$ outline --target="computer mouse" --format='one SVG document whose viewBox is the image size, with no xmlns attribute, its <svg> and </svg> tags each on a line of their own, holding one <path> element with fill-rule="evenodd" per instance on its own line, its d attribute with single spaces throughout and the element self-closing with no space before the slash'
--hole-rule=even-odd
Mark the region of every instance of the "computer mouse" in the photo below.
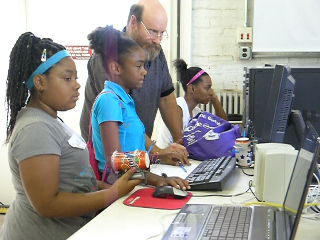
<svg viewBox="0 0 320 240">
<path fill-rule="evenodd" d="M 171 186 L 161 186 L 157 187 L 153 194 L 154 197 L 161 198 L 173 198 L 182 199 L 188 196 L 188 192 L 183 190 L 178 189 Z"/>
</svg>

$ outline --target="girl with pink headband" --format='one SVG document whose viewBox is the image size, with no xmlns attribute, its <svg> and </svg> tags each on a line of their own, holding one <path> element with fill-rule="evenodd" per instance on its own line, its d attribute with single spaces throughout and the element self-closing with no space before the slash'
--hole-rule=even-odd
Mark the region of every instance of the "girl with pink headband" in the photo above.
<svg viewBox="0 0 320 240">
<path fill-rule="evenodd" d="M 218 98 L 214 92 L 212 88 L 212 81 L 209 75 L 202 69 L 198 67 L 188 67 L 185 61 L 181 59 L 177 59 L 174 63 L 174 65 L 177 71 L 177 76 L 178 80 L 181 83 L 185 93 L 184 97 L 177 97 L 177 103 L 180 108 L 180 113 L 183 119 L 183 128 L 186 127 L 190 119 L 202 110 L 196 105 L 205 104 L 212 103 L 215 110 L 215 114 L 223 119 L 227 120 L 227 116 Z M 163 121 L 161 121 L 158 138 L 157 139 L 157 145 L 163 149 L 173 143 L 173 139 L 169 131 Z"/>
</svg>

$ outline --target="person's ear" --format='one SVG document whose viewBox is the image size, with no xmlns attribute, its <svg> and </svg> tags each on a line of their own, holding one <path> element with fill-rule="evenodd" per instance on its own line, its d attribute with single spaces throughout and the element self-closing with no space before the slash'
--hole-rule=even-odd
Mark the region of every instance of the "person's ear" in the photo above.
<svg viewBox="0 0 320 240">
<path fill-rule="evenodd" d="M 192 94 L 195 92 L 195 88 L 193 84 L 191 84 L 187 85 L 188 88 L 188 92 Z"/>
<path fill-rule="evenodd" d="M 120 75 L 121 71 L 121 66 L 115 61 L 111 61 L 108 66 L 109 67 L 109 71 L 111 75 Z"/>
<path fill-rule="evenodd" d="M 136 31 L 138 27 L 138 21 L 135 15 L 131 15 L 129 23 L 129 28 L 131 28 L 131 31 Z"/>
<path fill-rule="evenodd" d="M 45 75 L 44 75 L 39 74 L 34 77 L 34 88 L 40 92 L 41 92 L 45 90 L 47 86 L 47 80 Z"/>
</svg>

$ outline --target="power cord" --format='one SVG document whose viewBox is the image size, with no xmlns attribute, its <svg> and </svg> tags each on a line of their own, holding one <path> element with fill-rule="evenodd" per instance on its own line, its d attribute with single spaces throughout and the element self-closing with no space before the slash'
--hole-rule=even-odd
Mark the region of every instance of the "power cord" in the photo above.
<svg viewBox="0 0 320 240">
<path fill-rule="evenodd" d="M 243 174 L 248 175 L 246 176 L 251 176 L 251 177 L 255 175 L 251 174 L 250 174 L 244 171 L 244 169 L 253 169 L 253 167 L 244 167 L 237 164 L 238 167 L 242 170 Z"/>
<path fill-rule="evenodd" d="M 232 194 L 215 194 L 199 195 L 192 195 L 192 197 L 209 197 L 213 196 L 222 197 L 233 197 L 242 195 L 248 192 L 249 190 L 249 188 L 244 192 L 239 193 L 235 194 L 230 195 Z"/>
<path fill-rule="evenodd" d="M 313 175 L 316 180 L 318 184 L 316 185 L 310 185 L 306 202 L 307 202 L 306 205 L 308 207 L 316 214 L 320 214 L 320 208 L 316 205 L 319 205 L 320 186 L 320 182 L 318 176 L 315 174 L 313 174 Z M 306 211 L 307 213 L 307 208 Z"/>
<path fill-rule="evenodd" d="M 159 237 L 159 236 L 164 234 L 166 230 L 166 227 L 164 223 L 163 222 L 164 219 L 168 217 L 174 216 L 178 215 L 177 214 L 176 210 L 174 213 L 172 213 L 162 216 L 159 221 L 161 225 L 162 229 L 161 232 L 148 237 L 148 238 L 145 239 L 148 240 L 158 237 Z"/>
<path fill-rule="evenodd" d="M 249 189 L 254 196 L 257 200 L 259 202 L 264 202 L 264 201 L 259 199 L 253 191 L 252 189 L 252 185 L 253 181 L 251 179 L 249 182 Z"/>
<path fill-rule="evenodd" d="M 250 191 L 258 202 L 264 202 L 258 198 L 255 194 L 252 189 L 252 180 L 251 180 L 247 183 L 249 184 L 248 189 L 244 192 L 239 193 L 235 194 L 216 194 L 200 195 L 194 195 L 191 197 L 209 197 L 213 196 L 222 197 L 234 197 L 242 195 Z"/>
</svg>

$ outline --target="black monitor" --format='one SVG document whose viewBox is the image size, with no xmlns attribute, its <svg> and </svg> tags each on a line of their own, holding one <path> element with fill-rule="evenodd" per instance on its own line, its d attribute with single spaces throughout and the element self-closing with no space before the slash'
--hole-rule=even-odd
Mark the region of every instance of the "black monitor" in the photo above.
<svg viewBox="0 0 320 240">
<path fill-rule="evenodd" d="M 298 145 L 302 146 L 303 142 L 303 140 L 300 136 L 304 136 L 306 126 L 305 122 L 303 118 L 300 110 L 292 110 L 289 117 L 289 122 L 288 127 L 290 127 L 292 126 L 294 133 L 297 139 Z"/>
<path fill-rule="evenodd" d="M 246 75 L 247 81 L 247 87 L 245 92 L 247 97 L 247 103 L 245 106 L 246 110 L 245 114 L 246 124 L 250 121 L 253 135 L 259 141 L 262 137 L 262 133 L 264 121 L 264 116 L 266 108 L 268 97 L 274 71 L 274 67 L 253 67 L 247 69 Z M 320 99 L 320 67 L 316 68 L 304 67 L 291 67 L 291 74 L 296 81 L 295 86 L 294 97 L 292 105 L 292 109 L 299 110 L 305 122 L 310 121 L 317 131 L 320 133 L 320 104 L 318 104 L 318 99 Z M 284 140 L 284 142 L 293 146 L 297 149 L 300 149 L 301 143 L 296 132 L 295 125 L 289 120 Z"/>
<path fill-rule="evenodd" d="M 276 65 L 274 71 L 267 101 L 264 110 L 263 126 L 261 139 L 258 139 L 259 142 L 276 142 L 280 143 L 284 142 L 284 139 L 288 123 L 289 116 L 291 112 L 291 108 L 293 100 L 294 94 L 295 80 L 290 73 L 290 68 L 286 66 L 280 65 Z"/>
</svg>

